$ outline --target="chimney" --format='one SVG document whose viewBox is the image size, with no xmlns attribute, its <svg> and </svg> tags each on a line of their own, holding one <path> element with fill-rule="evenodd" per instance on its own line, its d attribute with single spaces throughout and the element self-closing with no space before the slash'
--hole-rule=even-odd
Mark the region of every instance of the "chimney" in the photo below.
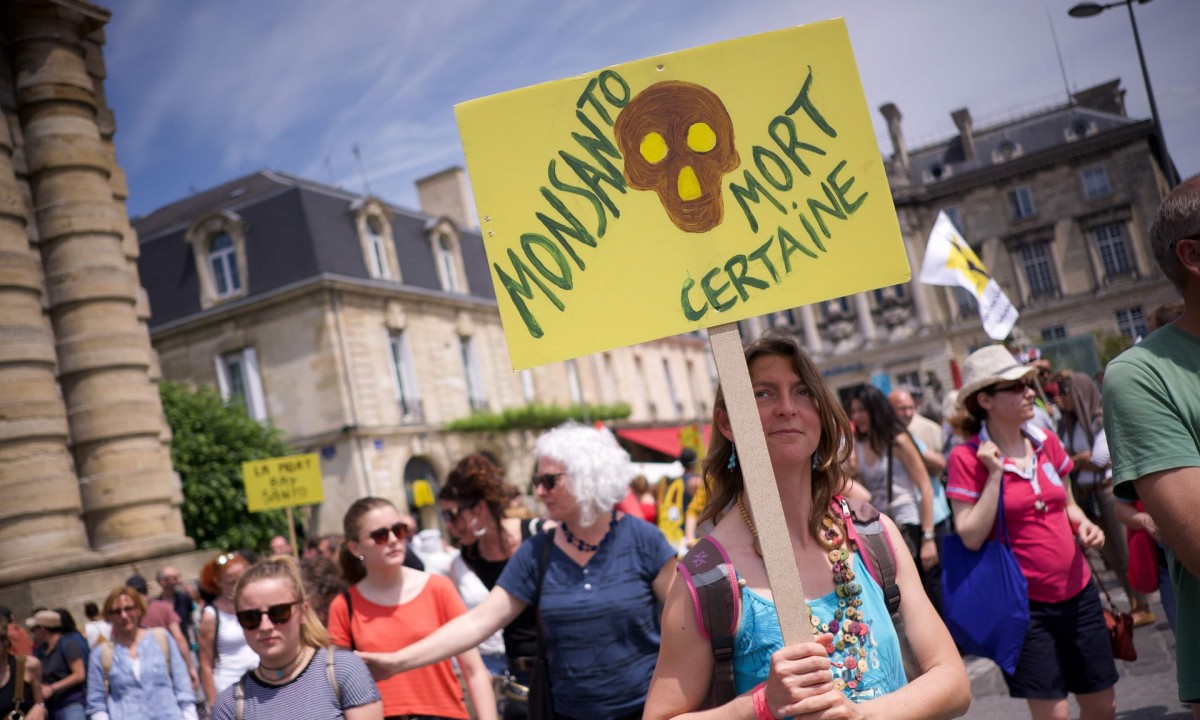
<svg viewBox="0 0 1200 720">
<path fill-rule="evenodd" d="M 952 118 L 959 132 L 965 161 L 970 162 L 976 160 L 976 148 L 973 133 L 973 122 L 969 111 L 966 107 L 951 112 Z"/>
<path fill-rule="evenodd" d="M 904 142 L 901 126 L 901 113 L 895 104 L 890 102 L 882 105 L 879 109 L 887 122 L 889 134 L 893 145 L 893 164 L 895 171 L 906 172 L 908 168 L 908 154 Z"/>
<path fill-rule="evenodd" d="M 1080 106 L 1122 116 L 1127 116 L 1124 102 L 1125 90 L 1120 87 L 1120 80 L 1116 79 L 1096 86 L 1084 89 L 1073 94 L 1073 101 Z"/>
<path fill-rule="evenodd" d="M 477 228 L 468 192 L 465 172 L 462 167 L 454 166 L 417 180 L 416 184 L 420 209 L 426 214 L 438 217 L 447 217 L 460 228 Z"/>
</svg>

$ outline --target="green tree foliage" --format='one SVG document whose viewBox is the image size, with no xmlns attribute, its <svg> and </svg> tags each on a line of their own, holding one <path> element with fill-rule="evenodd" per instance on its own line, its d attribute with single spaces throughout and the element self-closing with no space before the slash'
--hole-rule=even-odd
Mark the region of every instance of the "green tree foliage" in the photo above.
<svg viewBox="0 0 1200 720">
<path fill-rule="evenodd" d="M 242 402 L 225 403 L 216 390 L 209 388 L 194 389 L 183 384 L 162 382 L 160 389 L 164 410 L 173 434 L 171 449 L 172 462 L 181 479 L 184 500 L 182 511 L 186 531 L 199 547 L 223 550 L 264 548 L 272 536 L 287 533 L 286 516 L 282 510 L 248 514 L 241 470 L 241 462 L 291 454 L 293 450 L 283 440 L 277 427 L 261 424 L 249 416 Z"/>
<path fill-rule="evenodd" d="M 446 430 L 460 432 L 495 432 L 519 429 L 549 429 L 570 420 L 585 423 L 623 419 L 631 414 L 630 405 L 623 403 L 608 405 L 573 405 L 566 407 L 551 405 L 532 404 L 506 409 L 499 413 L 485 412 L 476 412 L 447 424 Z"/>
<path fill-rule="evenodd" d="M 1132 345 L 1131 339 L 1126 335 L 1121 333 L 1097 332 L 1095 334 L 1101 369 L 1105 368 L 1110 361 Z"/>
</svg>

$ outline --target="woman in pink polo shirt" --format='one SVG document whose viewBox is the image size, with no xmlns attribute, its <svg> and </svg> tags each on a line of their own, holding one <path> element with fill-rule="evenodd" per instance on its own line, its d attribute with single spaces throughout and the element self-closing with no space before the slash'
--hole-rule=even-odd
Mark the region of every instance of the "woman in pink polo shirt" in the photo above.
<svg viewBox="0 0 1200 720">
<path fill-rule="evenodd" d="M 967 548 L 976 549 L 993 536 L 1002 481 L 1005 516 L 1011 547 L 1028 584 L 1030 620 L 1015 673 L 1004 676 L 1012 697 L 1026 699 L 1034 720 L 1068 717 L 1067 693 L 1075 693 L 1084 720 L 1115 717 L 1115 684 L 1118 679 L 1098 593 L 1076 538 L 1086 547 L 1102 547 L 1104 533 L 1086 518 L 1064 485 L 1073 465 L 1057 437 L 1026 424 L 1033 416 L 1035 389 L 1032 367 L 1018 364 L 1004 346 L 994 345 L 973 352 L 964 363 L 960 402 L 968 414 L 962 423 L 970 439 L 950 452 L 947 495 L 951 502 L 957 530 Z"/>
</svg>

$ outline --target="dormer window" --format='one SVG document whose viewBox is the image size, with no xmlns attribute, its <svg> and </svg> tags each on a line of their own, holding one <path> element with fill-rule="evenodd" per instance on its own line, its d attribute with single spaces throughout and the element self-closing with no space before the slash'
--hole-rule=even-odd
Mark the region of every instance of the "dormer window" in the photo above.
<svg viewBox="0 0 1200 720">
<path fill-rule="evenodd" d="M 366 233 L 367 255 L 369 270 L 372 277 L 381 278 L 388 278 L 390 274 L 388 268 L 386 247 L 382 224 L 377 216 L 368 216 L 366 223 Z"/>
<path fill-rule="evenodd" d="M 375 279 L 401 281 L 401 274 L 394 247 L 392 229 L 387 208 L 377 199 L 370 197 L 363 200 L 356 201 L 351 207 L 357 232 L 359 236 L 363 260 L 368 277 Z"/>
<path fill-rule="evenodd" d="M 442 218 L 429 225 L 429 238 L 437 273 L 441 287 L 444 291 L 464 294 L 469 292 L 457 229 L 449 220 Z"/>
<path fill-rule="evenodd" d="M 242 286 L 236 258 L 236 252 L 233 241 L 228 233 L 220 232 L 213 237 L 209 244 L 208 258 L 214 284 L 216 298 L 224 298 L 240 291 Z"/>
<path fill-rule="evenodd" d="M 186 240 L 192 247 L 202 308 L 207 309 L 216 305 L 243 297 L 247 294 L 248 274 L 247 270 L 245 229 L 242 219 L 233 212 L 224 211 L 203 216 L 195 221 L 186 234 Z"/>
<path fill-rule="evenodd" d="M 461 288 L 456 267 L 455 256 L 450 240 L 445 234 L 439 234 L 437 240 L 437 252 L 439 269 L 442 276 L 444 290 L 457 293 Z"/>
</svg>

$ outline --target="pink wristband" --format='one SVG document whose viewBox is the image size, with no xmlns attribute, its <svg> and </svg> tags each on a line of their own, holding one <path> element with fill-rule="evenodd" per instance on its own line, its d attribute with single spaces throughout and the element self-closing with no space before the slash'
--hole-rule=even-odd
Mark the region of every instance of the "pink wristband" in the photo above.
<svg viewBox="0 0 1200 720">
<path fill-rule="evenodd" d="M 756 720 L 776 720 L 774 716 L 769 709 L 765 695 L 765 683 L 761 683 L 752 691 L 751 696 L 755 713 Z"/>
</svg>

